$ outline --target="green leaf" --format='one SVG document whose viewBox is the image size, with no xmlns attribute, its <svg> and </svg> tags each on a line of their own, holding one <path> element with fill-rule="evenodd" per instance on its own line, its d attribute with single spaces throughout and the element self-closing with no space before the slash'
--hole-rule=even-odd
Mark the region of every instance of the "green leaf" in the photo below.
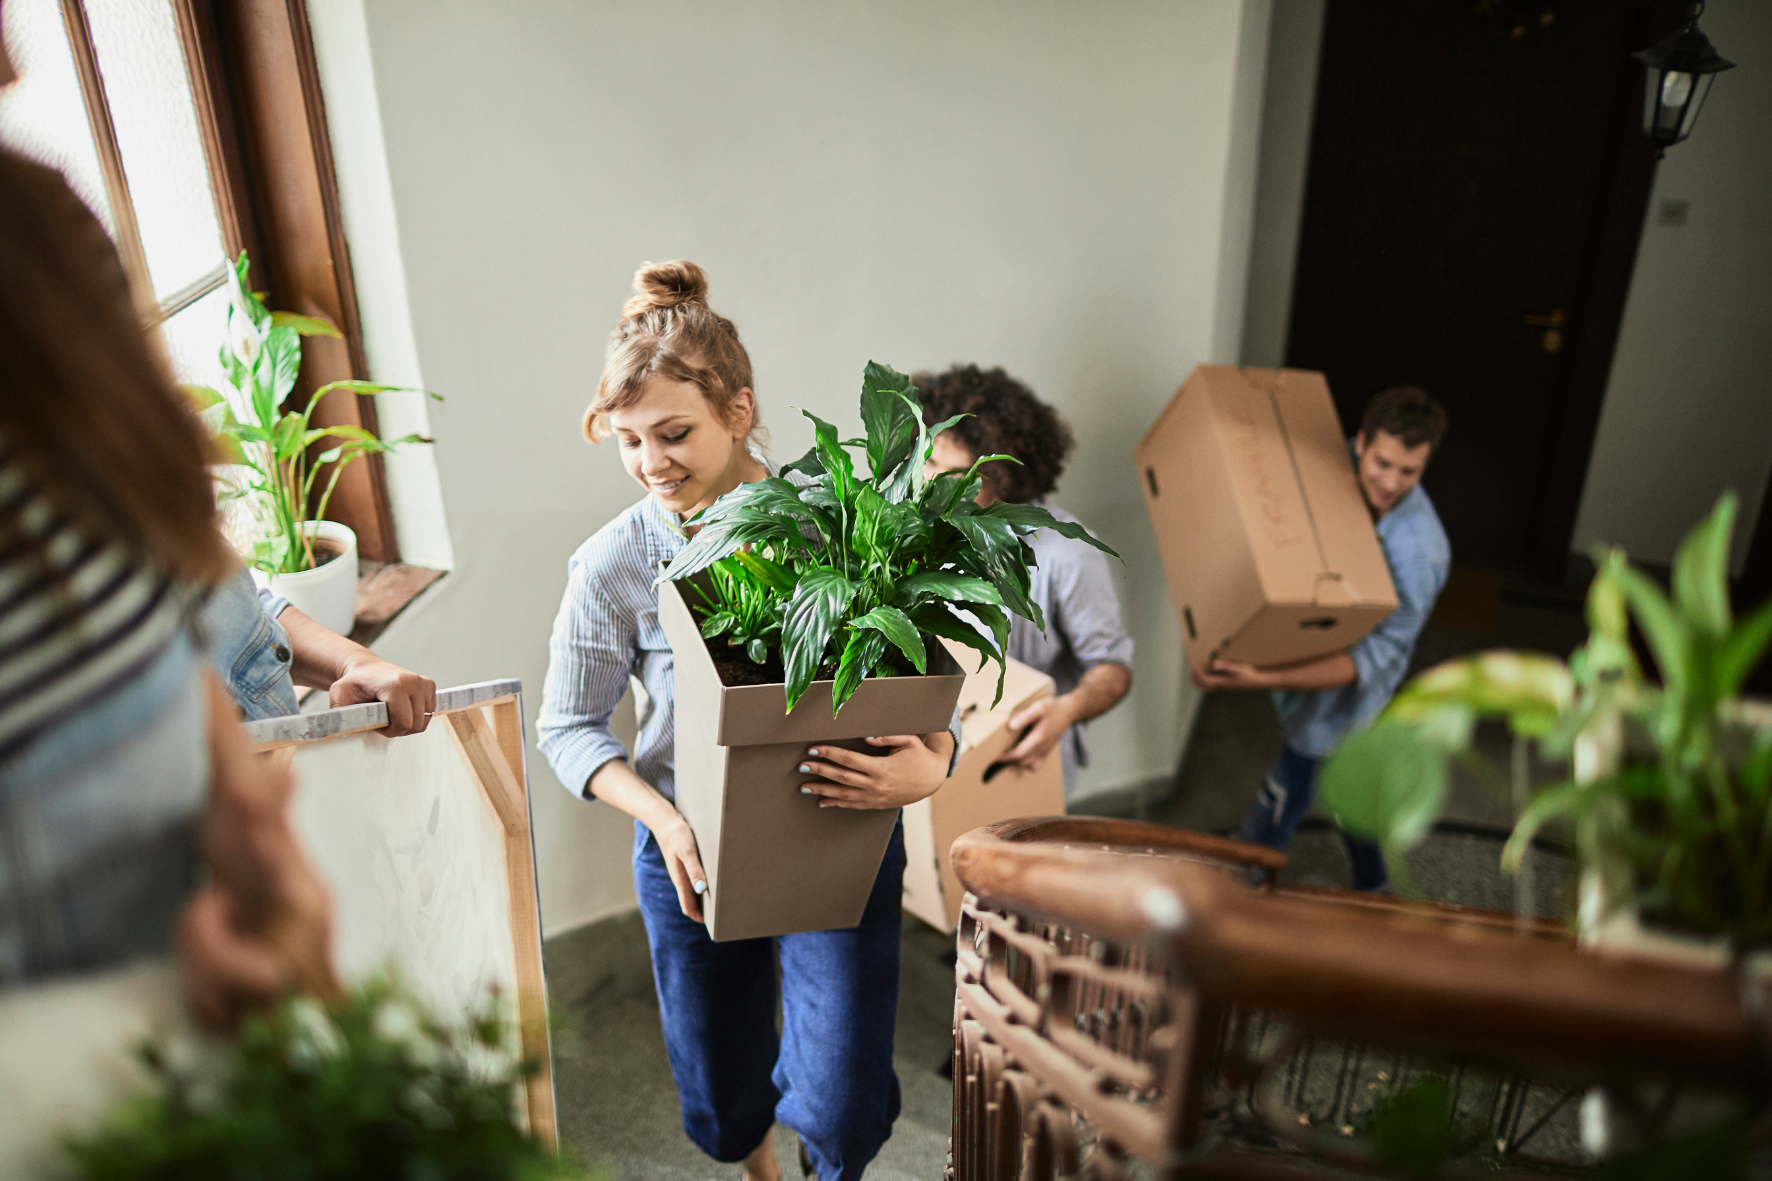
<svg viewBox="0 0 1772 1181">
<path fill-rule="evenodd" d="M 1721 698 L 1734 697 L 1744 681 L 1757 665 L 1772 641 L 1772 598 L 1768 600 L 1739 623 L 1719 645 L 1715 654 L 1713 670 L 1716 680 L 1716 697 Z"/>
<path fill-rule="evenodd" d="M 713 638 L 725 633 L 737 622 L 735 616 L 729 612 L 721 611 L 708 616 L 704 621 L 701 627 L 701 635 L 705 638 Z"/>
<path fill-rule="evenodd" d="M 734 493 L 722 498 L 697 518 L 702 527 L 692 540 L 672 559 L 668 568 L 656 581 L 677 580 L 691 577 L 746 545 L 797 538 L 798 531 L 793 518 L 753 508 L 738 499 L 727 505 Z"/>
<path fill-rule="evenodd" d="M 995 587 L 1003 604 L 1016 613 L 1031 620 L 1044 633 L 1042 608 L 1029 597 L 1028 565 L 1024 561 L 1020 539 L 1009 524 L 999 518 L 969 515 L 950 518 L 948 523 L 960 531 L 969 543 L 969 552 L 962 555 L 960 560 L 987 578 Z"/>
<path fill-rule="evenodd" d="M 224 395 L 210 387 L 192 384 L 186 384 L 179 387 L 197 411 L 202 411 L 219 404 L 226 405 L 227 401 Z"/>
<path fill-rule="evenodd" d="M 1690 630 L 1661 589 L 1638 571 L 1620 562 L 1612 572 L 1628 606 L 1642 629 L 1664 683 L 1671 692 L 1683 693 L 1689 685 L 1692 648 Z"/>
<path fill-rule="evenodd" d="M 753 638 L 747 642 L 746 651 L 749 658 L 753 663 L 760 665 L 767 663 L 768 648 L 761 638 Z"/>
<path fill-rule="evenodd" d="M 895 602 L 901 607 L 913 606 L 926 597 L 954 602 L 971 601 L 989 603 L 1001 603 L 1001 598 L 994 586 L 985 579 L 955 571 L 941 570 L 917 574 L 898 581 Z"/>
<path fill-rule="evenodd" d="M 1724 492 L 1707 519 L 1687 535 L 1676 552 L 1671 577 L 1674 601 L 1690 627 L 1713 636 L 1721 636 L 1729 630 L 1731 623 L 1727 578 L 1730 543 L 1737 503 L 1734 492 Z"/>
<path fill-rule="evenodd" d="M 281 408 L 294 388 L 301 360 L 300 338 L 293 330 L 285 328 L 273 328 L 267 337 L 254 373 L 268 389 L 276 406 Z"/>
<path fill-rule="evenodd" d="M 852 622 L 853 627 L 859 629 L 871 628 L 879 631 L 902 652 L 919 674 L 926 673 L 927 657 L 923 638 L 907 616 L 897 608 L 889 606 L 879 606 Z"/>
<path fill-rule="evenodd" d="M 856 692 L 861 682 L 874 668 L 885 649 L 886 639 L 882 633 L 872 630 L 852 630 L 848 636 L 833 684 L 833 706 L 839 710 Z"/>
<path fill-rule="evenodd" d="M 274 327 L 291 329 L 303 336 L 324 336 L 342 338 L 342 332 L 328 320 L 322 317 L 310 316 L 285 311 L 273 312 L 270 320 Z"/>
<path fill-rule="evenodd" d="M 832 482 L 831 488 L 839 501 L 845 503 L 849 500 L 855 481 L 853 463 L 850 457 L 840 444 L 838 431 L 834 426 L 808 411 L 802 410 L 802 414 L 813 422 L 815 429 L 815 447 L 826 475 Z"/>
<path fill-rule="evenodd" d="M 1513 831 L 1502 852 L 1502 866 L 1507 873 L 1517 873 L 1532 841 L 1544 824 L 1551 820 L 1578 811 L 1596 785 L 1568 782 L 1538 791 L 1516 821 Z"/>
<path fill-rule="evenodd" d="M 786 676 L 787 712 L 791 712 L 815 676 L 837 625 L 855 594 L 856 586 L 835 570 L 816 569 L 802 575 L 788 606 L 783 625 L 783 657 Z"/>
<path fill-rule="evenodd" d="M 1348 735 L 1319 769 L 1318 794 L 1338 825 L 1356 835 L 1381 842 L 1389 849 L 1410 849 L 1431 830 L 1440 812 L 1449 784 L 1449 754 L 1413 721 L 1383 721 Z"/>
<path fill-rule="evenodd" d="M 1002 650 L 970 624 L 955 615 L 950 607 L 943 603 L 927 602 L 909 611 L 908 616 L 917 628 L 924 632 L 962 644 L 978 652 L 985 658 L 999 662 L 999 680 L 992 708 L 1001 700 L 1006 669 L 1006 664 Z"/>
<path fill-rule="evenodd" d="M 1108 555 L 1119 558 L 1117 552 L 1096 538 L 1079 524 L 1058 519 L 1047 510 L 1034 505 L 999 501 L 980 510 L 978 515 L 1005 520 L 1022 532 L 1040 528 L 1049 529 L 1065 537 L 1086 542 Z"/>
<path fill-rule="evenodd" d="M 903 465 L 913 457 L 919 431 L 921 409 L 908 376 L 889 367 L 870 360 L 864 369 L 860 408 L 866 435 L 866 451 L 872 480 L 887 500 L 903 499 L 902 493 L 895 499 L 891 492 L 891 485 L 908 486 L 908 474 L 902 471 Z"/>
<path fill-rule="evenodd" d="M 737 561 L 770 588 L 781 593 L 791 595 L 797 582 L 795 574 L 782 564 L 744 550 L 739 550 L 732 555 Z"/>
<path fill-rule="evenodd" d="M 826 475 L 825 469 L 820 459 L 816 445 L 798 459 L 785 465 L 780 469 L 782 476 L 797 472 L 815 478 Z"/>
</svg>

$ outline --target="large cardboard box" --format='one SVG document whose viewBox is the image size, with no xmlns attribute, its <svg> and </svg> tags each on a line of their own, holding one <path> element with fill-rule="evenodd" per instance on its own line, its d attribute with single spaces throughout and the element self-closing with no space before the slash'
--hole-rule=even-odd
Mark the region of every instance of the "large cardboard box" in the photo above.
<svg viewBox="0 0 1772 1181">
<path fill-rule="evenodd" d="M 693 829 L 710 888 L 702 904 L 711 939 L 718 941 L 851 927 L 860 921 L 899 814 L 892 810 L 820 809 L 817 797 L 799 791 L 807 777 L 797 770 L 813 742 L 873 752 L 865 736 L 946 731 L 965 676 L 941 645 L 930 645 L 930 676 L 868 679 L 833 718 L 830 681 L 815 681 L 788 715 L 783 684 L 729 687 L 722 683 L 678 583 L 666 582 L 659 587 L 660 620 L 675 654 L 675 802 Z"/>
<path fill-rule="evenodd" d="M 963 889 L 953 869 L 948 852 L 957 836 L 985 825 L 1019 817 L 1061 815 L 1065 810 L 1062 758 L 1056 748 L 1037 771 L 1030 772 L 998 761 L 1021 735 L 1008 729 L 1009 718 L 1021 708 L 1056 691 L 1052 677 L 1017 661 L 1008 661 L 1002 700 L 993 708 L 998 669 L 993 661 L 968 674 L 959 696 L 962 735 L 960 756 L 954 773 L 933 796 L 904 808 L 907 865 L 904 882 L 904 909 L 940 930 L 951 933 L 957 926 Z M 973 651 L 949 644 L 950 652 L 963 667 L 973 667 L 981 658 Z"/>
<path fill-rule="evenodd" d="M 1398 607 L 1395 592 L 1323 375 L 1315 372 L 1199 364 L 1134 451 L 1137 467 L 1190 662 L 1201 666 L 1216 657 L 1265 666 L 1302 662 L 1348 648 Z"/>
</svg>

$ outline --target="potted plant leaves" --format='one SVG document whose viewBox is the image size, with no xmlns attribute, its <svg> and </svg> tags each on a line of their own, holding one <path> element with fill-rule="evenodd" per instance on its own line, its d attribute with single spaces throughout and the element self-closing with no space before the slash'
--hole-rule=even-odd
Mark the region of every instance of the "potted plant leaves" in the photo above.
<svg viewBox="0 0 1772 1181">
<path fill-rule="evenodd" d="M 386 442 L 359 425 L 311 426 L 312 414 L 326 397 L 341 390 L 364 395 L 405 388 L 353 380 L 331 382 L 316 390 L 302 408 L 287 407 L 300 368 L 302 335 L 342 336 L 336 327 L 323 318 L 268 310 L 262 298 L 247 287 L 248 257 L 243 253 L 228 269 L 231 297 L 227 315 L 227 338 L 218 355 L 231 389 L 227 393 L 203 386 L 184 387 L 219 443 L 225 463 L 239 466 L 247 473 L 245 486 L 224 490 L 224 499 L 241 502 L 253 521 L 246 560 L 260 578 L 299 609 L 337 633 L 350 633 L 354 617 L 358 549 L 354 533 L 341 523 L 323 520 L 342 471 L 361 456 L 430 440 L 414 434 Z M 331 472 L 315 498 L 320 475 L 329 464 Z M 316 455 L 311 449 L 330 443 Z"/>
<path fill-rule="evenodd" d="M 1504 867 L 1516 872 L 1535 833 L 1554 819 L 1571 824 L 1580 868 L 1579 934 L 1587 944 L 1716 964 L 1772 945 L 1772 716 L 1739 698 L 1742 683 L 1772 643 L 1772 600 L 1738 622 L 1731 614 L 1726 571 L 1737 500 L 1728 493 L 1678 548 L 1668 595 L 1615 549 L 1602 555 L 1586 601 L 1590 636 L 1568 663 L 1535 653 L 1491 652 L 1441 665 L 1412 680 L 1371 727 L 1351 735 L 1322 768 L 1321 796 L 1339 824 L 1384 843 L 1393 865 L 1429 831 L 1444 802 L 1451 764 L 1474 761 L 1474 728 L 1479 718 L 1503 718 L 1516 737 L 1566 771 L 1561 781 L 1530 794 L 1503 854 Z M 1647 644 L 1660 683 L 1647 678 L 1630 643 L 1633 619 Z"/>
<path fill-rule="evenodd" d="M 512 1095 L 535 1068 L 511 1054 L 512 1032 L 494 997 L 460 1023 L 439 1020 L 395 981 L 378 978 L 331 1004 L 291 996 L 266 1016 L 249 1018 L 232 1042 L 202 1050 L 156 1041 L 140 1051 L 152 1088 L 120 1107 L 100 1129 L 67 1143 L 68 1162 L 82 1181 L 156 1181 L 160 1179 L 241 1177 L 434 1178 L 438 1181 L 596 1181 L 596 1176 L 516 1124 Z"/>
<path fill-rule="evenodd" d="M 812 415 L 814 446 L 778 476 L 741 485 L 689 522 L 699 529 L 660 577 L 660 619 L 673 648 L 676 682 L 676 799 L 695 832 L 711 889 L 705 909 L 711 937 L 721 940 L 851 926 L 859 921 L 896 820 L 896 812 L 822 808 L 797 790 L 799 763 L 809 741 L 865 750 L 865 736 L 946 730 L 964 677 L 935 636 L 962 644 L 999 663 L 999 694 L 1010 611 L 1045 627 L 1039 607 L 1030 597 L 1032 551 L 1022 538 L 1045 527 L 1113 552 L 1081 528 L 1028 504 L 977 505 L 981 465 L 1007 456 L 981 456 L 969 471 L 925 475 L 933 438 L 955 420 L 929 428 L 908 376 L 871 361 L 864 370 L 860 407 L 865 437 L 844 440 L 835 426 Z M 859 473 L 851 450 L 859 451 L 867 470 Z"/>
</svg>

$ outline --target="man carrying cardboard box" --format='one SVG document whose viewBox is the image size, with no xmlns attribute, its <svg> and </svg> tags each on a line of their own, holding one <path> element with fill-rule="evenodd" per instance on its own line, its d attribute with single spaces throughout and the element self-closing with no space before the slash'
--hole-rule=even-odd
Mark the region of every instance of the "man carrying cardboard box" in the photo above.
<svg viewBox="0 0 1772 1181">
<path fill-rule="evenodd" d="M 1190 671 L 1201 690 L 1266 689 L 1271 691 L 1285 731 L 1285 745 L 1235 835 L 1243 840 L 1284 850 L 1314 797 L 1316 767 L 1346 733 L 1376 716 L 1395 693 L 1407 669 L 1414 645 L 1449 574 L 1450 543 L 1420 479 L 1448 424 L 1444 408 L 1417 387 L 1395 387 L 1374 397 L 1365 408 L 1360 431 L 1351 443 L 1360 488 L 1373 519 L 1400 605 L 1375 629 L 1344 651 L 1299 664 L 1266 668 L 1218 659 Z M 1388 875 L 1378 846 L 1344 835 L 1359 890 L 1388 891 Z"/>
</svg>

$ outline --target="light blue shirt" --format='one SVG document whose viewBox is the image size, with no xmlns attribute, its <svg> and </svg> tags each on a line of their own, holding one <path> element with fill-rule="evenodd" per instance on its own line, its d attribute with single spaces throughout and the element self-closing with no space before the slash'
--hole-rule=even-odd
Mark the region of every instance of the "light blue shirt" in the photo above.
<svg viewBox="0 0 1772 1181">
<path fill-rule="evenodd" d="M 1426 491 L 1418 483 L 1375 527 L 1400 604 L 1377 628 L 1347 650 L 1356 667 L 1356 681 L 1338 688 L 1311 692 L 1281 691 L 1273 695 L 1289 747 L 1301 755 L 1320 759 L 1330 753 L 1345 734 L 1375 717 L 1389 702 L 1406 674 L 1416 641 L 1450 572 L 1451 554 L 1449 540 Z"/>
</svg>

